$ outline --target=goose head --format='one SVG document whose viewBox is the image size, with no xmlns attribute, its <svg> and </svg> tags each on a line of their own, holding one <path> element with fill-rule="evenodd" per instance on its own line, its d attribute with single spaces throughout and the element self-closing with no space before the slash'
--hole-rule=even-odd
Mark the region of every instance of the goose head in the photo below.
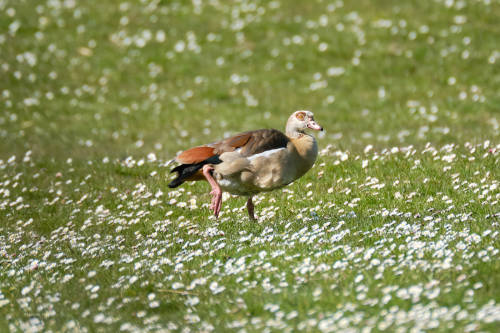
<svg viewBox="0 0 500 333">
<path fill-rule="evenodd" d="M 315 122 L 313 112 L 305 110 L 300 110 L 293 113 L 289 118 L 287 122 L 286 129 L 286 135 L 293 138 L 299 137 L 305 130 L 310 129 L 318 131 L 323 131 L 323 128 L 319 124 Z"/>
</svg>

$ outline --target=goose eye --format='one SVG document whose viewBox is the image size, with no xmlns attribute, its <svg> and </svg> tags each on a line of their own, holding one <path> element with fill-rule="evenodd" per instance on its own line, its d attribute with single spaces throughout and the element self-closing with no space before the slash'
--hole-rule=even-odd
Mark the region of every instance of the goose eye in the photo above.
<svg viewBox="0 0 500 333">
<path fill-rule="evenodd" d="M 303 121 L 305 117 L 305 113 L 301 112 L 299 113 L 297 113 L 296 117 L 298 120 Z"/>
</svg>

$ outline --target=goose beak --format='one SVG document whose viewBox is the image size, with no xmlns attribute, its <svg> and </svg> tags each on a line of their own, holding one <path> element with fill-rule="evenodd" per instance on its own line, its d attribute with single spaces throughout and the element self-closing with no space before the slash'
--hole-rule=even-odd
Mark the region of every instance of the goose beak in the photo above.
<svg viewBox="0 0 500 333">
<path fill-rule="evenodd" d="M 323 127 L 316 123 L 315 121 L 311 120 L 307 123 L 307 127 L 313 130 L 322 131 L 323 131 Z"/>
</svg>

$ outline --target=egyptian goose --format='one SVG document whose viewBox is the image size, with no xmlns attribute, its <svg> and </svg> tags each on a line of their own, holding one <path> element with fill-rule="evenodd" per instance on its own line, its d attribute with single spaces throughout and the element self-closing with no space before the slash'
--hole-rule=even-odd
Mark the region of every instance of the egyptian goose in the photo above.
<svg viewBox="0 0 500 333">
<path fill-rule="evenodd" d="M 313 136 L 305 133 L 305 129 L 320 130 L 324 129 L 314 121 L 313 112 L 302 110 L 293 113 L 289 118 L 286 125 L 286 134 L 274 129 L 262 129 L 241 133 L 234 136 L 220 141 L 189 149 L 179 154 L 175 159 L 180 165 L 174 168 L 171 172 L 177 172 L 177 177 L 167 185 L 173 189 L 186 181 L 207 180 L 211 186 L 211 192 L 212 198 L 210 208 L 217 219 L 221 209 L 223 191 L 248 197 L 247 206 L 249 217 L 254 220 L 254 205 L 252 201 L 252 196 L 260 192 L 273 190 L 284 187 L 302 176 L 314 165 L 318 152 L 318 146 Z"/>
</svg>

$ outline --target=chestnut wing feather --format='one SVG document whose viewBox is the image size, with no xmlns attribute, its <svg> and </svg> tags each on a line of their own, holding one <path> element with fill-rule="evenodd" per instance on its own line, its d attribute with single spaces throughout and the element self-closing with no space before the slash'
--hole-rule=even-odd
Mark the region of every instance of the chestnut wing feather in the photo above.
<svg viewBox="0 0 500 333">
<path fill-rule="evenodd" d="M 176 161 L 183 164 L 194 164 L 199 163 L 215 155 L 216 155 L 214 147 L 202 146 L 198 146 L 200 147 L 195 147 L 187 150 L 183 152 L 176 157 Z"/>
<path fill-rule="evenodd" d="M 176 157 L 177 162 L 184 164 L 194 164 L 199 163 L 213 156 L 222 154 L 222 153 L 235 151 L 237 149 L 241 149 L 240 154 L 245 157 L 261 153 L 265 151 L 280 148 L 285 148 L 290 141 L 290 139 L 283 133 L 275 129 L 261 129 L 252 131 L 241 133 L 223 140 L 203 146 L 194 147 L 183 152 Z"/>
</svg>

